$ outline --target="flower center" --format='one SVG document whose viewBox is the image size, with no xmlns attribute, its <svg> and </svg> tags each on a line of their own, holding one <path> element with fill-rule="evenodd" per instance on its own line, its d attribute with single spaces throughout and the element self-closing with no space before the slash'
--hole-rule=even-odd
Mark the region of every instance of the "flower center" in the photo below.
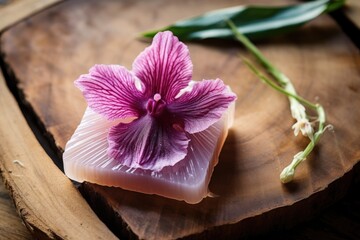
<svg viewBox="0 0 360 240">
<path fill-rule="evenodd" d="M 161 99 L 161 95 L 158 93 L 156 93 L 153 98 L 151 98 L 147 101 L 146 108 L 148 113 L 152 116 L 158 116 L 162 113 L 166 106 L 166 102 L 165 101 Z"/>
</svg>

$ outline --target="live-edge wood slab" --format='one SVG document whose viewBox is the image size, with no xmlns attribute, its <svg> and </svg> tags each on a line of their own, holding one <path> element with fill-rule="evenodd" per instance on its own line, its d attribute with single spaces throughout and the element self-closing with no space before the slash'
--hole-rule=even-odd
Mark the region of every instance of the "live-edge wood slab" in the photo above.
<svg viewBox="0 0 360 240">
<path fill-rule="evenodd" d="M 42 147 L 38 142 L 33 133 L 27 124 L 15 100 L 7 88 L 4 79 L 0 75 L 0 107 L 1 111 L 0 126 L 0 172 L 8 189 L 17 209 L 30 233 L 37 239 L 117 239 L 97 217 L 84 200 L 68 178 L 64 176 L 47 155 Z M 8 237 L 14 239 L 14 236 L 9 235 Z M 2 218 L 8 216 L 4 214 Z"/>
<path fill-rule="evenodd" d="M 16 211 L 13 203 L 11 200 L 7 190 L 5 188 L 4 182 L 0 178 L 0 213 L 2 221 L 0 221 L 0 239 L 5 239 L 20 240 L 31 239 L 30 233 L 22 223 L 20 218 Z M 47 0 L 43 1 L 31 0 L 21 0 L 17 1 L 6 1 L 1 2 L 0 7 L 0 32 L 17 22 L 42 9 L 47 7 L 52 4 L 58 2 L 58 0 Z M 0 70 L 0 78 L 3 82 L 2 73 Z"/>
<path fill-rule="evenodd" d="M 249 72 L 238 57 L 238 53 L 247 54 L 238 44 L 230 42 L 210 41 L 203 43 L 188 43 L 194 67 L 194 79 L 212 79 L 220 76 L 238 95 L 235 124 L 227 139 L 210 184 L 210 190 L 219 197 L 204 199 L 200 204 L 192 205 L 160 197 L 89 184 L 83 184 L 82 189 L 84 195 L 101 217 L 120 235 L 151 239 L 164 239 L 184 237 L 238 237 L 264 231 L 270 228 L 283 228 L 316 214 L 319 210 L 340 198 L 346 191 L 352 177 L 351 170 L 360 158 L 360 109 L 360 75 L 360 60 L 358 51 L 330 17 L 322 16 L 298 31 L 284 36 L 257 42 L 258 46 L 271 61 L 282 69 L 293 81 L 299 93 L 306 98 L 319 101 L 325 108 L 329 122 L 335 130 L 326 132 L 313 153 L 298 169 L 294 183 L 283 185 L 279 182 L 279 173 L 291 161 L 292 156 L 304 148 L 307 142 L 305 138 L 293 136 L 288 103 L 286 98 L 264 85 Z M 16 26 L 4 33 L 1 39 L 1 47 L 7 64 L 19 82 L 18 86 L 46 128 L 53 136 L 59 148 L 63 148 L 82 117 L 86 104 L 79 90 L 74 87 L 73 82 L 80 74 L 85 73 L 94 63 L 120 64 L 130 68 L 133 60 L 150 43 L 138 40 L 139 32 L 164 26 L 174 21 L 217 8 L 238 5 L 247 1 L 69 1 L 61 4 Z M 279 1 L 271 4 L 283 4 L 291 1 Z M 261 3 L 269 4 L 268 0 Z"/>
<path fill-rule="evenodd" d="M 41 0 L 43 1 L 35 0 L 16 0 L 6 1 L 6 0 L 1 2 L 0 7 L 0 31 L 11 26 L 15 23 L 22 19 L 39 11 L 54 4 L 62 0 Z"/>
<path fill-rule="evenodd" d="M 360 28 L 360 1 L 356 0 L 348 0 L 346 3 L 346 7 L 344 13 L 345 11 L 346 16 L 356 25 L 359 30 Z"/>
<path fill-rule="evenodd" d="M 21 220 L 19 216 L 16 212 L 15 208 L 1 178 L 0 181 L 0 211 L 1 219 L 4 219 L 0 223 L 0 239 L 26 240 L 32 239 L 30 234 Z"/>
</svg>

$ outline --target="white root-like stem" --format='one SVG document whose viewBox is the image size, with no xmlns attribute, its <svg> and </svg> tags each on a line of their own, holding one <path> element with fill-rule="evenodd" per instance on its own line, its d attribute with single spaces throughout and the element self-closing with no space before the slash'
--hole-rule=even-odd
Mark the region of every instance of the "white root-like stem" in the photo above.
<svg viewBox="0 0 360 240">
<path fill-rule="evenodd" d="M 253 54 L 257 60 L 272 76 L 275 81 L 269 79 L 263 74 L 252 64 L 247 59 L 243 59 L 245 64 L 249 67 L 249 69 L 257 75 L 259 79 L 274 89 L 287 96 L 289 100 L 291 115 L 297 121 L 293 126 L 295 136 L 300 132 L 311 140 L 305 149 L 294 156 L 292 161 L 288 166 L 284 168 L 280 175 L 280 179 L 282 183 L 287 183 L 293 180 L 297 166 L 302 162 L 306 160 L 307 156 L 311 153 L 316 144 L 320 139 L 325 130 L 330 129 L 329 125 L 325 126 L 326 116 L 323 107 L 319 104 L 313 103 L 305 99 L 298 95 L 290 79 L 284 74 L 270 63 L 255 45 L 244 35 L 240 32 L 232 21 L 228 20 L 227 22 L 234 34 L 236 39 L 245 46 L 245 48 Z M 313 122 L 318 124 L 316 133 L 309 120 L 310 118 L 306 113 L 306 106 L 316 111 L 317 116 Z"/>
</svg>

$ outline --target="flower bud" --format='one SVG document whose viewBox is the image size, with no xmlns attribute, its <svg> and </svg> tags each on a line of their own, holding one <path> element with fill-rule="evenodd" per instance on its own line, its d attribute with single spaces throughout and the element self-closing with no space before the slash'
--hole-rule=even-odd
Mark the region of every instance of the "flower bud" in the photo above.
<svg viewBox="0 0 360 240">
<path fill-rule="evenodd" d="M 282 183 L 287 183 L 292 181 L 294 177 L 295 173 L 294 168 L 290 165 L 283 169 L 283 170 L 280 175 L 280 179 Z"/>
</svg>

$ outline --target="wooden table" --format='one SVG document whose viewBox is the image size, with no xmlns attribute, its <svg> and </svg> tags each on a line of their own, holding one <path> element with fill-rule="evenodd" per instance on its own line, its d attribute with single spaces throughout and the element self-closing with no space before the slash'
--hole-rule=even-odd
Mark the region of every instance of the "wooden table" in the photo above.
<svg viewBox="0 0 360 240">
<path fill-rule="evenodd" d="M 273 232 L 266 235 L 267 239 L 317 239 L 321 238 L 334 239 L 359 239 L 360 235 L 358 230 L 360 227 L 360 201 L 359 184 L 356 180 L 351 183 L 351 187 L 347 195 L 340 201 L 334 205 L 319 213 L 312 219 L 305 223 L 298 225 L 290 230 L 279 232 Z M 0 225 L 0 239 L 31 239 L 30 235 L 22 224 L 20 219 L 14 208 L 6 190 L 1 182 L 0 193 L 1 194 L 0 203 L 1 218 Z M 58 1 L 33 1 L 15 0 L 13 1 L 8 1 L 8 5 L 0 6 L 0 31 L 10 28 L 16 22 Z M 352 30 L 360 25 L 359 18 L 359 5 L 356 0 L 348 2 L 348 8 L 345 13 L 341 12 L 333 14 L 342 28 L 349 29 L 345 24 L 352 23 Z M 356 41 L 359 32 L 355 33 L 348 30 L 349 37 Z M 359 176 L 358 165 L 355 169 L 350 173 L 355 176 Z M 0 80 L 3 81 L 2 76 L 0 76 Z M 260 239 L 265 237 L 260 235 Z"/>
</svg>

